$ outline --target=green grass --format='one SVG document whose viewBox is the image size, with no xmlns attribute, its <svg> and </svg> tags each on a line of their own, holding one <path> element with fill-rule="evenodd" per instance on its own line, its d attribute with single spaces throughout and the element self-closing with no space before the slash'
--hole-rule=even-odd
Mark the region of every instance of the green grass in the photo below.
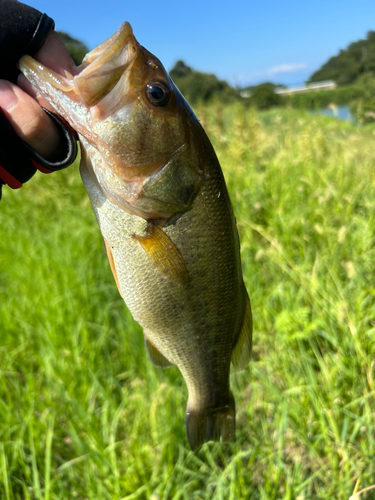
<svg viewBox="0 0 375 500">
<path fill-rule="evenodd" d="M 238 107 L 225 108 L 215 105 L 196 109 L 213 142 L 223 166 L 236 213 L 242 245 L 244 276 L 251 297 L 255 323 L 253 359 L 248 369 L 232 375 L 232 385 L 237 404 L 237 441 L 234 445 L 206 444 L 196 455 L 188 450 L 184 421 L 187 390 L 177 369 L 158 370 L 148 361 L 141 332 L 119 296 L 107 262 L 97 224 L 75 168 L 48 176 L 40 174 L 16 193 L 5 188 L 0 206 L 0 499 L 153 499 L 347 500 L 354 493 L 375 483 L 375 272 L 375 128 L 360 128 L 322 116 L 311 116 L 300 111 L 280 110 L 256 114 Z"/>
</svg>

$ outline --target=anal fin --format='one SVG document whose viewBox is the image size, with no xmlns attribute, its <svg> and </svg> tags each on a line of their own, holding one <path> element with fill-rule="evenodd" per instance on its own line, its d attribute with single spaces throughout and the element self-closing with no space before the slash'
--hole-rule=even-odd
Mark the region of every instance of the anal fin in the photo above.
<svg viewBox="0 0 375 500">
<path fill-rule="evenodd" d="M 165 368 L 172 366 L 172 363 L 162 354 L 160 352 L 145 335 L 145 345 L 150 359 L 153 364 L 160 367 Z"/>
<path fill-rule="evenodd" d="M 250 360 L 252 348 L 252 315 L 250 301 L 245 287 L 244 285 L 245 303 L 243 321 L 241 329 L 236 343 L 232 352 L 232 356 L 231 360 L 233 365 L 236 370 L 241 370 L 245 368 L 248 364 Z"/>
<path fill-rule="evenodd" d="M 139 242 L 151 260 L 157 268 L 161 272 L 170 280 L 178 281 L 182 283 L 186 281 L 187 277 L 187 269 L 183 258 L 177 247 L 161 227 L 154 222 L 150 221 L 148 224 L 145 237 L 134 234 L 133 238 Z"/>
</svg>

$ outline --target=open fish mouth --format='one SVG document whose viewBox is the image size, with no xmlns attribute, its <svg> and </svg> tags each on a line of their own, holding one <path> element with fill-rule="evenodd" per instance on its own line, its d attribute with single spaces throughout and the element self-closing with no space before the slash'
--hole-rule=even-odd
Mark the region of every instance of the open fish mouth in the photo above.
<svg viewBox="0 0 375 500">
<path fill-rule="evenodd" d="M 72 101 L 80 102 L 87 107 L 95 106 L 107 96 L 118 83 L 122 79 L 127 76 L 127 70 L 136 59 L 141 47 L 135 38 L 130 23 L 124 22 L 115 34 L 86 55 L 81 65 L 77 68 L 78 74 L 74 76 L 66 71 L 64 76 L 46 67 L 28 55 L 22 57 L 19 63 L 20 69 L 32 83 L 43 82 L 67 94 Z M 124 91 L 124 86 L 122 86 L 122 94 Z"/>
</svg>

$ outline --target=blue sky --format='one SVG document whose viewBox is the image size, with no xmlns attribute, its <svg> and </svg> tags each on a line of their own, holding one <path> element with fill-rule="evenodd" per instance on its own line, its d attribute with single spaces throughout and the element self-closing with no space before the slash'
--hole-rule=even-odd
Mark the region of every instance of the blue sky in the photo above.
<svg viewBox="0 0 375 500">
<path fill-rule="evenodd" d="M 338 1 L 322 0 L 262 0 L 237 1 L 185 0 L 62 0 L 25 0 L 28 4 L 47 14 L 55 20 L 57 30 L 62 30 L 83 41 L 92 49 L 115 32 L 122 21 L 129 21 L 139 42 L 160 59 L 169 71 L 179 58 L 197 70 L 213 73 L 235 85 L 243 86 L 268 81 L 289 85 L 302 83 L 331 56 L 336 54 L 350 43 L 366 36 L 367 31 L 375 29 L 375 0 L 342 0 Z"/>
</svg>

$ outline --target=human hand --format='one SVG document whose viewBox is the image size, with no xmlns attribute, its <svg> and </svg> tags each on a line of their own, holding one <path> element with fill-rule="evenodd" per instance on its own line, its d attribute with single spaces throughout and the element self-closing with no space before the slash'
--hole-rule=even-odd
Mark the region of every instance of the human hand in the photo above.
<svg viewBox="0 0 375 500">
<path fill-rule="evenodd" d="M 49 107 L 46 102 L 38 98 L 26 78 L 21 73 L 17 80 L 17 85 L 5 80 L 0 80 L 0 108 L 19 138 L 40 154 L 45 159 L 52 161 L 64 154 L 63 150 L 66 146 L 66 142 L 55 122 L 41 109 L 40 104 L 47 108 Z M 74 75 L 75 71 L 75 66 L 58 34 L 51 30 L 43 46 L 34 57 L 38 61 L 59 73 L 63 75 L 65 70 Z"/>
<path fill-rule="evenodd" d="M 46 103 L 42 104 L 17 68 L 17 63 L 23 55 L 28 54 L 60 72 L 68 71 L 74 73 L 74 64 L 57 34 L 53 31 L 55 23 L 51 18 L 30 6 L 15 0 L 0 0 L 0 200 L 3 183 L 14 189 L 19 188 L 35 174 L 37 169 L 45 173 L 65 169 L 73 163 L 77 155 L 77 134 L 59 117 L 45 108 L 44 112 L 39 103 L 47 107 Z"/>
</svg>

